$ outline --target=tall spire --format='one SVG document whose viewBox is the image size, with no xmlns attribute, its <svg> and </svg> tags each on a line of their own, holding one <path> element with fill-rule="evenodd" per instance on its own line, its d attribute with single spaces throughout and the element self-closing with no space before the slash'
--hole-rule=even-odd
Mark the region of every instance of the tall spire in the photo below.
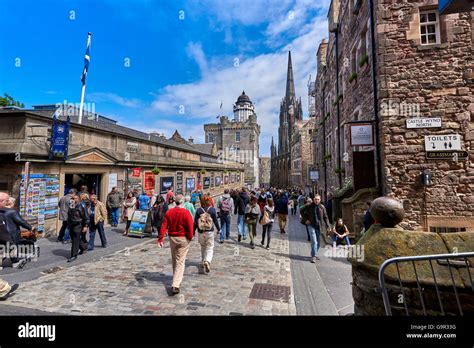
<svg viewBox="0 0 474 348">
<path fill-rule="evenodd" d="M 295 90 L 293 74 L 292 62 L 291 55 L 291 51 L 289 51 L 288 56 L 288 66 L 287 75 L 286 94 L 286 98 L 288 101 L 291 97 L 295 97 Z"/>
</svg>

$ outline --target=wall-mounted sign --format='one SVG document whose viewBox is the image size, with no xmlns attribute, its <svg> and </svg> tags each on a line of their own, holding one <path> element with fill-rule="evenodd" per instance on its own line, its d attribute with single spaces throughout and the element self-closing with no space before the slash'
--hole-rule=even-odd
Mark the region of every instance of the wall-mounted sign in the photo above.
<svg viewBox="0 0 474 348">
<path fill-rule="evenodd" d="M 225 176 L 224 177 L 224 183 L 226 186 L 229 182 L 229 176 L 227 175 Z"/>
<path fill-rule="evenodd" d="M 369 146 L 374 145 L 373 132 L 373 125 L 369 123 L 365 124 L 366 123 L 361 123 L 357 124 L 351 124 L 350 126 L 351 142 L 351 146 Z"/>
<path fill-rule="evenodd" d="M 117 182 L 118 184 L 117 177 L 117 173 L 110 173 L 112 174 L 108 174 L 108 191 L 106 192 L 111 192 L 111 191 L 113 187 L 117 187 Z"/>
<path fill-rule="evenodd" d="M 195 188 L 195 178 L 186 178 L 186 191 L 188 192 L 192 192 Z"/>
<path fill-rule="evenodd" d="M 139 144 L 135 142 L 133 142 L 127 141 L 127 152 L 131 152 L 136 153 L 139 151 Z"/>
<path fill-rule="evenodd" d="M 221 176 L 216 176 L 215 179 L 215 185 L 216 187 L 221 185 Z"/>
<path fill-rule="evenodd" d="M 241 177 L 239 173 L 237 176 L 237 182 L 241 183 L 239 182 L 241 182 Z"/>
<path fill-rule="evenodd" d="M 174 177 L 164 177 L 160 178 L 160 194 L 166 194 L 169 188 L 173 187 L 174 181 Z"/>
<path fill-rule="evenodd" d="M 183 172 L 176 172 L 176 186 L 175 190 L 176 194 L 182 194 L 183 192 Z"/>
<path fill-rule="evenodd" d="M 144 175 L 144 189 L 147 194 L 147 195 L 151 196 L 151 192 L 155 187 L 155 175 L 151 172 L 145 172 Z"/>
<path fill-rule="evenodd" d="M 317 170 L 311 170 L 310 173 L 310 180 L 315 181 L 319 180 L 319 171 Z"/>
<path fill-rule="evenodd" d="M 203 187 L 204 189 L 208 189 L 210 186 L 210 177 L 204 177 L 203 180 Z"/>
<path fill-rule="evenodd" d="M 439 151 L 433 152 L 435 151 L 431 152 L 426 152 L 426 158 L 429 159 L 450 160 L 456 161 L 459 160 L 466 160 L 468 157 L 468 152 L 466 151 Z"/>
<path fill-rule="evenodd" d="M 448 151 L 461 150 L 460 135 L 458 134 L 448 134 L 444 135 L 433 135 L 425 136 L 425 151 Z"/>
<path fill-rule="evenodd" d="M 49 159 L 58 159 L 67 160 L 68 154 L 69 137 L 70 129 L 70 118 L 68 115 L 67 121 L 60 121 L 53 115 L 53 123 L 51 133 L 51 141 L 50 146 Z"/>
<path fill-rule="evenodd" d="M 141 172 L 140 168 L 132 168 L 132 176 L 135 177 L 140 177 L 140 170 Z"/>
<path fill-rule="evenodd" d="M 407 128 L 437 128 L 442 127 L 442 121 L 440 117 L 436 118 L 414 118 L 408 119 L 406 120 L 406 124 Z"/>
</svg>

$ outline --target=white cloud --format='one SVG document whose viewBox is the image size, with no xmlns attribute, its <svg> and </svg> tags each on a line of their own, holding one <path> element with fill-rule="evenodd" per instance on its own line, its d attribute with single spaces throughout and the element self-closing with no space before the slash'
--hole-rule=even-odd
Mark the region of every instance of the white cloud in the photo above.
<svg viewBox="0 0 474 348">
<path fill-rule="evenodd" d="M 133 98 L 125 98 L 113 93 L 94 92 L 96 93 L 91 93 L 86 96 L 90 101 L 97 102 L 111 102 L 117 104 L 121 106 L 132 108 L 136 108 L 140 107 L 142 103 L 139 99 Z"/>
</svg>

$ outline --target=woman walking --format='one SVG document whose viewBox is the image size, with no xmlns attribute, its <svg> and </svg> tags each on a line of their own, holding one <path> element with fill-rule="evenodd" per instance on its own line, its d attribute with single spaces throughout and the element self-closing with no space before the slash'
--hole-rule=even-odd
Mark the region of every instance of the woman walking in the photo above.
<svg viewBox="0 0 474 348">
<path fill-rule="evenodd" d="M 256 230 L 257 220 L 260 214 L 260 209 L 258 205 L 257 204 L 258 199 L 254 196 L 251 196 L 250 201 L 247 205 L 245 211 L 245 222 L 248 228 L 250 239 L 250 246 L 253 250 L 255 248 L 254 241 L 254 239 L 257 235 Z"/>
<path fill-rule="evenodd" d="M 263 246 L 265 243 L 265 236 L 267 236 L 267 240 L 266 249 L 269 250 L 270 248 L 271 237 L 271 233 L 274 221 L 275 215 L 275 209 L 272 197 L 267 199 L 267 204 L 265 205 L 262 220 L 267 220 L 265 216 L 266 213 L 268 217 L 268 222 L 266 224 L 262 225 L 263 228 L 261 245 Z"/>
<path fill-rule="evenodd" d="M 127 237 L 134 211 L 136 210 L 136 206 L 137 200 L 135 197 L 134 192 L 130 191 L 127 196 L 127 198 L 123 201 L 124 211 L 124 215 L 123 217 L 126 222 L 126 228 L 124 233 L 122 234 Z"/>
<path fill-rule="evenodd" d="M 209 196 L 206 195 L 201 198 L 201 207 L 196 210 L 194 222 L 194 229 L 197 229 L 199 233 L 198 240 L 201 245 L 202 266 L 206 273 L 210 273 L 210 265 L 213 257 L 214 241 L 213 225 L 215 225 L 217 231 L 221 230 L 218 222 L 216 209 L 210 205 Z"/>
<path fill-rule="evenodd" d="M 152 208 L 152 227 L 159 232 L 160 232 L 163 221 L 166 213 L 168 209 L 168 205 L 165 201 L 164 198 L 160 195 L 158 195 L 156 200 Z"/>
</svg>

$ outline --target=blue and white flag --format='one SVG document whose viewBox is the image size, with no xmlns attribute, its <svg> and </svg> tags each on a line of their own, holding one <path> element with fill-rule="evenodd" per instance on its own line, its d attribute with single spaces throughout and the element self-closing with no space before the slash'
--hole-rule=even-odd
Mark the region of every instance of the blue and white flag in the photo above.
<svg viewBox="0 0 474 348">
<path fill-rule="evenodd" d="M 82 83 L 85 84 L 85 80 L 87 75 L 88 70 L 90 61 L 90 55 L 89 55 L 91 39 L 91 35 L 92 34 L 88 33 L 88 38 L 87 42 L 86 51 L 84 59 L 84 67 L 83 72 L 81 78 Z"/>
</svg>

